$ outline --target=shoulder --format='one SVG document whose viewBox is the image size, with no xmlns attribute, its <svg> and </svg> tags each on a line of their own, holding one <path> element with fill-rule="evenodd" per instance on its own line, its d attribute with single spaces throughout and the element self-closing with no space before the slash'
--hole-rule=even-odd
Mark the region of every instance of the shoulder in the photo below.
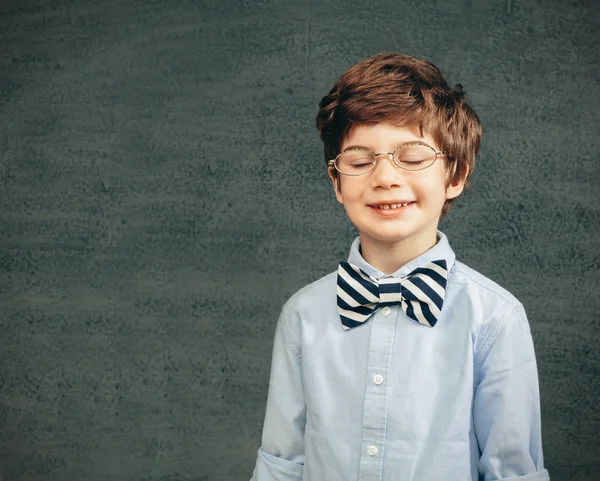
<svg viewBox="0 0 600 481">
<path fill-rule="evenodd" d="M 290 297 L 284 304 L 279 318 L 278 325 L 288 346 L 297 356 L 301 356 L 302 348 L 302 339 L 322 332 L 327 322 L 337 316 L 336 285 L 337 279 L 337 272 L 333 272 L 313 282 L 302 288 Z"/>
<path fill-rule="evenodd" d="M 328 274 L 300 289 L 289 298 L 284 305 L 283 310 L 289 313 L 293 312 L 300 313 L 321 308 L 325 305 L 336 301 L 337 271 Z"/>
<path fill-rule="evenodd" d="M 509 332 L 513 335 L 521 335 L 530 336 L 530 328 L 523 305 L 512 293 L 484 275 L 460 262 L 455 262 L 449 285 L 454 291 L 454 301 L 460 308 L 461 312 L 468 314 L 476 335 L 475 344 L 476 358 L 480 359 L 484 357 L 503 331 Z"/>
<path fill-rule="evenodd" d="M 509 291 L 497 283 L 474 269 L 459 261 L 455 261 L 449 281 L 450 285 L 456 290 L 459 297 L 464 301 L 468 298 L 473 302 L 485 307 L 490 314 L 500 315 L 502 311 L 512 310 L 518 308 L 522 308 L 521 302 Z"/>
</svg>

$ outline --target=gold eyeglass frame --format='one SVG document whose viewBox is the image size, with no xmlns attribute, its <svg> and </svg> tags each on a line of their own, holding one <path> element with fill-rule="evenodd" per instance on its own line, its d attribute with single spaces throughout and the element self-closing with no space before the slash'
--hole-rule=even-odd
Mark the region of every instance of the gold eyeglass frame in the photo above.
<svg viewBox="0 0 600 481">
<path fill-rule="evenodd" d="M 432 166 L 437 160 L 438 156 L 447 155 L 447 151 L 437 151 L 432 147 L 426 143 L 415 141 L 417 142 L 410 142 L 399 145 L 393 152 L 389 152 L 375 153 L 368 149 L 355 148 L 353 149 L 348 149 L 341 152 L 333 159 L 327 162 L 328 167 L 334 167 L 337 171 L 343 175 L 352 176 L 358 176 L 365 175 L 375 170 L 377 165 L 379 156 L 384 155 L 391 155 L 395 165 L 400 168 L 407 171 L 418 171 L 426 169 Z M 408 169 L 399 165 L 395 158 L 395 154 L 399 149 L 411 146 L 414 145 L 418 145 L 430 148 L 435 154 L 433 161 L 425 167 L 417 169 Z M 343 172 L 337 167 L 336 162 L 339 157 L 345 153 L 353 151 L 367 152 L 372 155 L 373 155 L 375 159 L 372 165 L 373 165 L 371 169 L 365 172 L 357 174 L 351 174 Z"/>
</svg>

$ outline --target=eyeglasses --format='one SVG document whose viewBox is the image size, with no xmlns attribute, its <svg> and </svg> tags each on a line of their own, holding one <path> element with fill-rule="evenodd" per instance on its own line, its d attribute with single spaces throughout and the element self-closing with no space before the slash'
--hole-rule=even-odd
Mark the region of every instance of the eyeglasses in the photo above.
<svg viewBox="0 0 600 481">
<path fill-rule="evenodd" d="M 328 166 L 334 166 L 336 170 L 342 174 L 350 176 L 357 176 L 366 174 L 374 170 L 381 155 L 391 155 L 396 165 L 404 170 L 415 171 L 426 169 L 435 163 L 437 156 L 446 155 L 446 152 L 441 151 L 437 151 L 432 147 L 424 143 L 418 142 L 411 142 L 399 146 L 392 152 L 385 152 L 376 154 L 369 150 L 357 148 L 349 149 L 342 152 L 334 159 L 328 161 Z"/>
</svg>

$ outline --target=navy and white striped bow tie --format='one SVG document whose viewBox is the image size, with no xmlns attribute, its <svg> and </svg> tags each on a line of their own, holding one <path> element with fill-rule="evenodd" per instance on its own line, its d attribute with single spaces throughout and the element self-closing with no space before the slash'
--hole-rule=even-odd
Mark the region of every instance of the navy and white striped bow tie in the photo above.
<svg viewBox="0 0 600 481">
<path fill-rule="evenodd" d="M 447 276 L 447 264 L 445 260 L 435 260 L 416 269 L 403 278 L 385 278 L 378 280 L 373 278 L 359 268 L 344 261 L 340 262 L 337 279 L 337 304 L 343 328 L 347 330 L 362 324 L 381 307 L 400 304 L 403 311 L 412 319 L 426 326 L 433 327 L 436 323 L 441 311 L 445 295 Z"/>
</svg>

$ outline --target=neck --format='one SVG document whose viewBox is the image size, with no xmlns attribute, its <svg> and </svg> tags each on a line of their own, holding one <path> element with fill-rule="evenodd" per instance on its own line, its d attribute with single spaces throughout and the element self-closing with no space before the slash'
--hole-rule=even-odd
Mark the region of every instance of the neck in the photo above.
<svg viewBox="0 0 600 481">
<path fill-rule="evenodd" d="M 436 234 L 432 238 L 415 240 L 409 239 L 394 243 L 385 243 L 369 237 L 361 235 L 360 239 L 361 247 L 361 253 L 364 260 L 377 269 L 387 275 L 393 273 L 434 246 L 437 241 Z"/>
</svg>

